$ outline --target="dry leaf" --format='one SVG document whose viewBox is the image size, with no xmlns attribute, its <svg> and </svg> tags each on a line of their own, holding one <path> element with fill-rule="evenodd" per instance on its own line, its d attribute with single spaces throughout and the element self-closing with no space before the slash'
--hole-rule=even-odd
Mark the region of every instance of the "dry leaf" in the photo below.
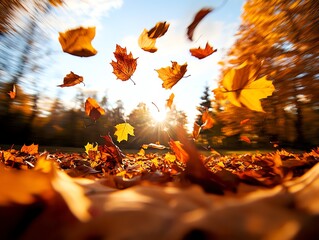
<svg viewBox="0 0 319 240">
<path fill-rule="evenodd" d="M 184 65 L 179 65 L 177 62 L 173 61 L 172 62 L 172 67 L 169 66 L 165 68 L 161 68 L 156 70 L 158 73 L 158 77 L 162 79 L 163 81 L 162 87 L 166 89 L 171 89 L 185 74 L 187 70 L 187 63 L 182 64 Z"/>
<path fill-rule="evenodd" d="M 246 142 L 250 144 L 251 142 L 251 140 L 246 136 L 240 136 L 240 140 Z"/>
<path fill-rule="evenodd" d="M 137 58 L 134 59 L 132 53 L 127 54 L 127 52 L 126 48 L 122 48 L 120 45 L 116 44 L 116 49 L 114 53 L 115 59 L 116 57 L 117 62 L 116 62 L 112 60 L 111 64 L 113 68 L 113 73 L 118 77 L 116 78 L 125 81 L 131 79 L 133 82 L 135 84 L 131 77 L 135 71 L 137 66 Z"/>
<path fill-rule="evenodd" d="M 60 87 L 68 87 L 73 86 L 80 83 L 83 83 L 83 77 L 76 74 L 75 75 L 72 71 L 64 77 L 64 79 L 63 84 L 57 86 Z"/>
<path fill-rule="evenodd" d="M 148 36 L 148 32 L 145 28 L 139 37 L 138 42 L 138 43 L 141 49 L 144 49 L 142 50 L 147 51 L 153 53 L 157 51 L 157 49 L 155 45 L 156 44 L 156 40 L 155 38 L 151 38 Z"/>
<path fill-rule="evenodd" d="M 240 125 L 246 124 L 246 123 L 250 121 L 250 119 L 245 119 L 241 121 L 240 120 Z"/>
<path fill-rule="evenodd" d="M 148 31 L 148 37 L 154 39 L 161 37 L 166 33 L 170 25 L 171 24 L 164 22 L 158 22 L 153 28 Z"/>
<path fill-rule="evenodd" d="M 171 93 L 169 97 L 166 101 L 166 107 L 170 109 L 172 108 L 172 106 L 174 99 L 175 96 L 174 93 Z"/>
<path fill-rule="evenodd" d="M 192 134 L 192 137 L 195 139 L 197 139 L 199 135 L 201 130 L 201 126 L 195 122 L 194 122 Z"/>
<path fill-rule="evenodd" d="M 187 29 L 187 33 L 188 39 L 192 41 L 193 39 L 193 34 L 195 29 L 202 19 L 209 13 L 214 9 L 210 8 L 202 8 L 201 10 L 197 12 L 192 22 L 188 27 Z"/>
<path fill-rule="evenodd" d="M 116 137 L 117 135 L 117 141 L 120 142 L 123 140 L 128 140 L 128 135 L 134 136 L 134 127 L 132 126 L 128 123 L 120 123 L 122 124 L 118 124 L 115 126 L 116 130 L 114 134 Z"/>
<path fill-rule="evenodd" d="M 202 120 L 203 124 L 202 123 L 201 127 L 203 130 L 212 128 L 214 124 L 214 120 L 210 114 L 208 110 L 204 111 L 206 112 L 203 112 L 202 116 Z"/>
<path fill-rule="evenodd" d="M 191 55 L 198 58 L 198 59 L 202 59 L 208 56 L 217 51 L 217 49 L 213 49 L 213 47 L 209 45 L 209 43 L 207 42 L 205 47 L 203 50 L 201 47 L 195 48 L 190 49 L 190 51 Z"/>
<path fill-rule="evenodd" d="M 99 118 L 100 118 L 100 116 L 105 114 L 105 110 L 99 106 L 95 99 L 89 97 L 86 101 L 85 104 L 85 111 L 86 115 L 87 115 L 95 121 Z"/>
<path fill-rule="evenodd" d="M 218 91 L 221 93 L 234 105 L 240 107 L 244 106 L 250 109 L 255 111 L 264 112 L 264 111 L 261 105 L 260 99 L 265 98 L 271 95 L 275 89 L 271 81 L 267 80 L 265 76 L 261 78 L 257 79 L 258 74 L 260 66 L 256 70 L 245 62 L 238 67 L 230 70 L 225 76 L 222 82 L 222 88 Z M 217 90 L 214 90 L 214 94 L 218 92 Z"/>
<path fill-rule="evenodd" d="M 69 30 L 63 33 L 61 31 L 59 34 L 59 41 L 62 47 L 63 51 L 72 55 L 83 57 L 87 57 L 94 56 L 97 52 L 94 48 L 91 43 L 95 36 L 95 27 L 91 27 L 87 28 L 80 27 L 75 29 Z"/>
<path fill-rule="evenodd" d="M 38 147 L 37 143 L 36 145 L 32 143 L 32 144 L 28 146 L 24 144 L 21 149 L 20 151 L 25 153 L 33 155 L 38 153 Z"/>
</svg>

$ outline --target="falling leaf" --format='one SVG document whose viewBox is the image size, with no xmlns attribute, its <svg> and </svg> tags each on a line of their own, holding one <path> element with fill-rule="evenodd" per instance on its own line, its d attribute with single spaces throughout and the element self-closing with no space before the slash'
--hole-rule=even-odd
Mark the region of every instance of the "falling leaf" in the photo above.
<svg viewBox="0 0 319 240">
<path fill-rule="evenodd" d="M 94 144 L 92 144 L 88 142 L 85 146 L 85 151 L 88 155 L 89 153 L 89 151 L 97 151 L 98 149 L 98 144 L 96 143 L 95 147 Z"/>
<path fill-rule="evenodd" d="M 128 123 L 120 123 L 122 124 L 118 124 L 115 126 L 116 130 L 114 134 L 116 137 L 117 135 L 117 141 L 120 142 L 123 140 L 128 140 L 128 135 L 134 136 L 134 127 L 132 126 Z"/>
<path fill-rule="evenodd" d="M 32 142 L 32 144 L 28 146 L 24 144 L 21 149 L 20 151 L 25 153 L 33 155 L 38 153 L 38 146 L 37 144 L 33 144 Z"/>
<path fill-rule="evenodd" d="M 148 37 L 151 38 L 155 39 L 163 36 L 167 31 L 170 25 L 171 24 L 164 22 L 158 22 L 153 28 L 148 31 Z"/>
<path fill-rule="evenodd" d="M 203 112 L 202 116 L 202 120 L 203 124 L 202 123 L 201 127 L 203 130 L 212 128 L 214 124 L 214 120 L 212 116 L 210 114 L 208 110 L 204 111 L 206 112 Z"/>
<path fill-rule="evenodd" d="M 175 141 L 171 139 L 169 142 L 169 144 L 173 152 L 175 153 L 176 157 L 179 161 L 183 163 L 187 163 L 189 160 L 189 156 L 187 152 L 183 147 L 183 144 L 179 141 Z"/>
<path fill-rule="evenodd" d="M 65 1 L 61 0 L 49 0 L 49 3 L 54 6 L 57 7 L 63 5 L 63 2 Z"/>
<path fill-rule="evenodd" d="M 147 51 L 153 53 L 157 51 L 157 49 L 155 45 L 156 43 L 156 39 L 154 38 L 150 38 L 148 35 L 148 33 L 147 29 L 144 29 L 140 36 L 139 35 L 138 43 L 141 49 L 144 49 L 142 50 Z"/>
<path fill-rule="evenodd" d="M 8 94 L 12 100 L 13 99 L 16 97 L 16 87 L 14 83 L 12 91 L 11 90 Z"/>
<path fill-rule="evenodd" d="M 251 142 L 251 140 L 246 136 L 240 136 L 240 140 L 246 142 L 250 144 Z"/>
<path fill-rule="evenodd" d="M 222 89 L 220 90 L 229 101 L 234 105 L 240 107 L 244 106 L 250 109 L 255 111 L 264 112 L 264 111 L 261 105 L 260 99 L 265 98 L 271 95 L 275 89 L 271 81 L 267 80 L 265 76 L 256 80 L 260 67 L 260 65 L 257 70 L 252 68 L 252 66 L 248 65 L 246 61 L 238 67 L 230 70 L 225 76 L 222 82 Z"/>
<path fill-rule="evenodd" d="M 83 83 L 83 77 L 76 74 L 75 75 L 72 71 L 64 77 L 64 79 L 63 84 L 57 86 L 60 87 L 68 87 L 73 86 L 80 83 Z"/>
<path fill-rule="evenodd" d="M 217 49 L 212 49 L 214 48 L 210 46 L 208 42 L 207 42 L 205 47 L 204 49 L 200 47 L 196 48 L 198 49 L 194 48 L 190 49 L 190 51 L 191 55 L 198 58 L 198 59 L 202 59 L 208 56 L 217 51 Z"/>
<path fill-rule="evenodd" d="M 172 108 L 172 106 L 174 99 L 175 96 L 174 93 L 171 93 L 169 97 L 166 101 L 166 107 L 170 109 Z"/>
<path fill-rule="evenodd" d="M 110 135 L 108 134 L 109 135 L 101 136 L 105 141 L 105 144 L 98 147 L 98 150 L 103 153 L 109 153 L 116 162 L 117 163 L 121 164 L 122 162 L 122 158 L 126 156 L 124 154 L 117 145 L 115 145 Z"/>
<path fill-rule="evenodd" d="M 94 56 L 97 52 L 94 48 L 91 43 L 95 36 L 95 27 L 91 27 L 87 28 L 80 27 L 75 29 L 69 30 L 63 33 L 61 31 L 59 34 L 59 41 L 62 47 L 63 51 L 72 55 L 83 57 L 87 57 Z"/>
<path fill-rule="evenodd" d="M 197 139 L 199 135 L 201 130 L 201 126 L 195 122 L 194 123 L 193 128 L 192 135 L 194 139 Z"/>
<path fill-rule="evenodd" d="M 194 31 L 197 26 L 200 22 L 206 15 L 212 11 L 213 11 L 213 8 L 203 8 L 197 12 L 192 22 L 188 27 L 187 29 L 187 33 L 188 39 L 192 41 L 193 39 L 193 37 Z"/>
<path fill-rule="evenodd" d="M 246 124 L 246 123 L 250 121 L 250 119 L 245 119 L 241 121 L 240 120 L 240 125 Z"/>
<path fill-rule="evenodd" d="M 87 115 L 95 121 L 99 118 L 100 118 L 100 116 L 105 114 L 105 110 L 99 106 L 95 99 L 89 97 L 86 101 L 85 104 L 85 111 L 86 115 Z"/>
<path fill-rule="evenodd" d="M 137 58 L 134 59 L 132 53 L 127 54 L 127 52 L 126 48 L 122 48 L 121 46 L 117 44 L 116 49 L 114 53 L 115 59 L 116 57 L 117 62 L 116 62 L 112 60 L 111 64 L 113 68 L 113 73 L 118 77 L 116 78 L 125 81 L 131 79 L 131 81 L 135 84 L 131 77 L 135 71 L 137 66 Z"/>
<path fill-rule="evenodd" d="M 161 68 L 156 70 L 158 73 L 158 77 L 162 79 L 163 81 L 162 87 L 166 89 L 171 89 L 185 74 L 187 70 L 187 63 L 182 64 L 184 65 L 179 65 L 177 62 L 173 61 L 172 60 L 172 65 L 171 67 L 169 66 L 165 68 Z"/>
</svg>

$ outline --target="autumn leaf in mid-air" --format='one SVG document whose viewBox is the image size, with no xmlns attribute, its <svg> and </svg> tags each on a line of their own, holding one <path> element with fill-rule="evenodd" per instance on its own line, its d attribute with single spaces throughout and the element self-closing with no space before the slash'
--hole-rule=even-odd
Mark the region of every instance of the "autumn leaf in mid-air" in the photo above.
<svg viewBox="0 0 319 240">
<path fill-rule="evenodd" d="M 265 98 L 271 95 L 275 89 L 271 81 L 266 79 L 267 76 L 264 76 L 258 79 L 257 79 L 259 71 L 261 65 L 254 69 L 253 66 L 247 64 L 247 61 L 246 61 L 238 67 L 232 69 L 227 73 L 222 81 L 221 86 L 219 91 L 215 91 L 223 94 L 226 99 L 234 105 L 240 107 L 244 106 L 250 109 L 255 111 L 264 112 L 264 111 L 261 105 L 260 99 Z"/>
<path fill-rule="evenodd" d="M 57 7 L 63 5 L 63 2 L 65 1 L 61 0 L 49 0 L 49 3 L 54 6 Z"/>
<path fill-rule="evenodd" d="M 64 77 L 64 79 L 63 84 L 57 86 L 60 87 L 68 87 L 73 86 L 80 83 L 83 83 L 83 77 L 76 74 L 75 75 L 72 71 Z"/>
<path fill-rule="evenodd" d="M 212 116 L 211 115 L 207 109 L 204 113 L 203 111 L 202 118 L 203 125 L 202 123 L 201 127 L 203 130 L 212 128 L 214 124 L 214 120 Z"/>
<path fill-rule="evenodd" d="M 166 107 L 170 109 L 172 108 L 173 100 L 174 102 L 175 95 L 176 94 L 172 93 L 171 94 L 167 100 L 166 101 Z"/>
<path fill-rule="evenodd" d="M 116 51 L 115 49 L 114 55 L 117 61 L 116 62 L 112 60 L 111 64 L 113 68 L 113 73 L 116 75 L 117 79 L 124 81 L 131 79 L 131 81 L 135 84 L 131 77 L 135 71 L 137 66 L 137 58 L 133 58 L 131 51 L 128 55 L 126 48 L 122 48 L 121 46 L 117 44 L 116 47 Z"/>
<path fill-rule="evenodd" d="M 162 79 L 163 81 L 162 87 L 166 89 L 170 89 L 182 78 L 183 78 L 187 70 L 187 63 L 182 64 L 184 65 L 179 65 L 177 62 L 173 61 L 172 60 L 172 65 L 171 67 L 169 66 L 165 68 L 161 68 L 156 70 L 158 73 L 158 77 Z"/>
<path fill-rule="evenodd" d="M 161 37 L 166 33 L 168 29 L 170 24 L 165 22 L 158 22 L 154 27 L 149 30 L 145 29 L 143 31 L 139 37 L 138 41 L 139 47 L 145 51 L 147 51 L 153 53 L 157 51 L 157 49 L 155 45 L 156 43 L 156 39 Z"/>
<path fill-rule="evenodd" d="M 191 55 L 198 58 L 198 59 L 202 59 L 208 56 L 217 51 L 217 49 L 213 49 L 213 47 L 209 45 L 208 41 L 205 46 L 205 48 L 197 47 L 199 48 L 191 48 L 190 51 Z"/>
<path fill-rule="evenodd" d="M 99 106 L 95 99 L 89 97 L 86 101 L 85 104 L 85 111 L 86 115 L 87 115 L 95 121 L 99 118 L 100 118 L 100 116 L 105 114 L 105 110 Z"/>
<path fill-rule="evenodd" d="M 115 126 L 116 130 L 114 134 L 116 137 L 117 135 L 117 141 L 120 142 L 123 140 L 128 140 L 128 135 L 134 136 L 134 127 L 132 126 L 128 123 L 120 123 L 122 124 L 118 124 Z"/>
<path fill-rule="evenodd" d="M 201 130 L 201 126 L 195 122 L 194 122 L 192 134 L 193 139 L 197 139 L 199 135 Z"/>
<path fill-rule="evenodd" d="M 240 136 L 240 140 L 250 144 L 251 142 L 251 141 L 248 137 L 243 135 L 244 136 Z"/>
<path fill-rule="evenodd" d="M 9 91 L 8 94 L 12 100 L 13 99 L 16 97 L 16 86 L 14 85 L 13 84 L 12 91 Z"/>
<path fill-rule="evenodd" d="M 188 39 L 192 41 L 193 39 L 193 34 L 195 29 L 200 22 L 208 13 L 212 12 L 213 9 L 211 8 L 203 8 L 197 12 L 192 22 L 188 27 L 187 29 L 187 33 Z"/>
<path fill-rule="evenodd" d="M 63 33 L 61 31 L 59 34 L 59 41 L 62 47 L 63 51 L 72 55 L 83 57 L 88 57 L 93 56 L 98 52 L 94 48 L 91 43 L 95 36 L 95 27 L 91 27 L 87 28 L 80 27 L 78 28 L 69 30 Z"/>
<path fill-rule="evenodd" d="M 29 145 L 25 145 L 25 144 L 22 146 L 20 151 L 25 153 L 33 155 L 38 153 L 38 145 L 36 144 L 31 143 L 33 144 Z"/>
</svg>

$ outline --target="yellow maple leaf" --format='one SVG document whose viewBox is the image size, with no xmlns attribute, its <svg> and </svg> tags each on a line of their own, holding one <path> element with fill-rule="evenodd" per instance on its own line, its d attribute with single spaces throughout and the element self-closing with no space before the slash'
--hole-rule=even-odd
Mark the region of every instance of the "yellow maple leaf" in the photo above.
<svg viewBox="0 0 319 240">
<path fill-rule="evenodd" d="M 92 144 L 88 142 L 84 147 L 85 147 L 85 151 L 88 155 L 89 153 L 89 151 L 97 151 L 98 150 L 98 146 L 97 142 L 95 147 L 94 144 Z"/>
<path fill-rule="evenodd" d="M 255 111 L 264 112 L 264 111 L 261 105 L 260 99 L 265 98 L 271 95 L 275 89 L 271 81 L 266 78 L 268 76 L 264 76 L 258 79 L 257 79 L 259 68 L 255 69 L 245 61 L 245 62 L 238 67 L 231 69 L 225 76 L 222 82 L 222 87 L 221 91 L 227 99 L 230 102 L 234 105 L 240 107 L 244 106 L 250 109 Z"/>
<path fill-rule="evenodd" d="M 187 63 L 182 64 L 184 65 L 179 65 L 177 62 L 173 61 L 172 60 L 172 65 L 171 67 L 169 66 L 165 68 L 156 69 L 156 70 L 158 73 L 158 77 L 162 79 L 163 81 L 162 87 L 166 89 L 171 89 L 185 74 L 187 70 Z"/>
<path fill-rule="evenodd" d="M 134 127 L 132 126 L 128 123 L 120 123 L 122 124 L 118 124 L 115 126 L 116 130 L 114 134 L 116 137 L 117 135 L 117 141 L 120 142 L 123 140 L 128 140 L 128 135 L 134 136 Z"/>
<path fill-rule="evenodd" d="M 97 51 L 92 45 L 91 42 L 95 36 L 95 27 L 91 27 L 87 28 L 80 27 L 78 28 L 69 30 L 65 32 L 60 32 L 59 35 L 59 41 L 64 52 L 68 53 L 72 55 L 83 57 L 88 57 L 96 55 Z"/>
</svg>

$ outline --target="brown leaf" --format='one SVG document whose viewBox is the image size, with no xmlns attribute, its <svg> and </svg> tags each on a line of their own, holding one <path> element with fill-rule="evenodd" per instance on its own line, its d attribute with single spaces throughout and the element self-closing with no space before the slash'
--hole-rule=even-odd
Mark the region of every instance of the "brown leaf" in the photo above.
<svg viewBox="0 0 319 240">
<path fill-rule="evenodd" d="M 162 87 L 166 89 L 171 89 L 185 74 L 187 70 L 187 63 L 182 64 L 184 65 L 179 65 L 177 62 L 173 61 L 172 62 L 172 67 L 169 66 L 165 68 L 161 68 L 156 70 L 158 73 L 158 77 L 162 79 L 163 81 Z"/>
<path fill-rule="evenodd" d="M 198 59 L 202 59 L 208 56 L 217 51 L 217 49 L 213 49 L 213 47 L 209 45 L 209 43 L 207 42 L 205 47 L 203 50 L 201 47 L 195 48 L 190 49 L 190 51 L 191 55 L 198 58 Z"/>
<path fill-rule="evenodd" d="M 174 153 L 175 153 L 176 157 L 180 162 L 185 163 L 189 160 L 189 156 L 187 152 L 183 149 L 183 144 L 181 142 L 170 139 L 170 140 L 169 144 Z"/>
<path fill-rule="evenodd" d="M 61 31 L 59 34 L 59 41 L 62 47 L 63 51 L 72 55 L 83 57 L 87 57 L 94 56 L 97 52 L 91 44 L 91 41 L 94 39 L 95 35 L 95 27 L 91 27 L 87 28 L 80 27 L 75 29 L 69 30 L 63 33 Z"/>
<path fill-rule="evenodd" d="M 127 52 L 126 48 L 122 48 L 120 45 L 116 44 L 116 49 L 114 53 L 115 59 L 116 57 L 117 62 L 116 62 L 112 60 L 111 64 L 113 68 L 113 73 L 118 77 L 116 78 L 125 81 L 131 79 L 131 77 L 135 71 L 137 66 L 137 58 L 134 59 L 132 53 L 127 54 Z"/>
<path fill-rule="evenodd" d="M 64 77 L 64 81 L 63 84 L 57 86 L 60 87 L 68 87 L 76 85 L 80 83 L 83 83 L 83 77 L 76 74 L 75 75 L 72 71 Z"/>
<path fill-rule="evenodd" d="M 170 25 L 171 24 L 164 22 L 158 22 L 153 28 L 148 31 L 148 37 L 154 39 L 161 37 L 166 33 Z"/>
<path fill-rule="evenodd" d="M 202 19 L 209 13 L 214 9 L 212 8 L 203 8 L 197 12 L 192 22 L 188 27 L 187 29 L 187 33 L 188 39 L 192 41 L 193 39 L 193 34 L 195 29 Z"/>
<path fill-rule="evenodd" d="M 89 97 L 86 101 L 85 104 L 85 111 L 86 115 L 87 115 L 95 121 L 99 118 L 100 118 L 100 116 L 105 114 L 105 110 L 99 106 L 95 99 Z"/>
</svg>

